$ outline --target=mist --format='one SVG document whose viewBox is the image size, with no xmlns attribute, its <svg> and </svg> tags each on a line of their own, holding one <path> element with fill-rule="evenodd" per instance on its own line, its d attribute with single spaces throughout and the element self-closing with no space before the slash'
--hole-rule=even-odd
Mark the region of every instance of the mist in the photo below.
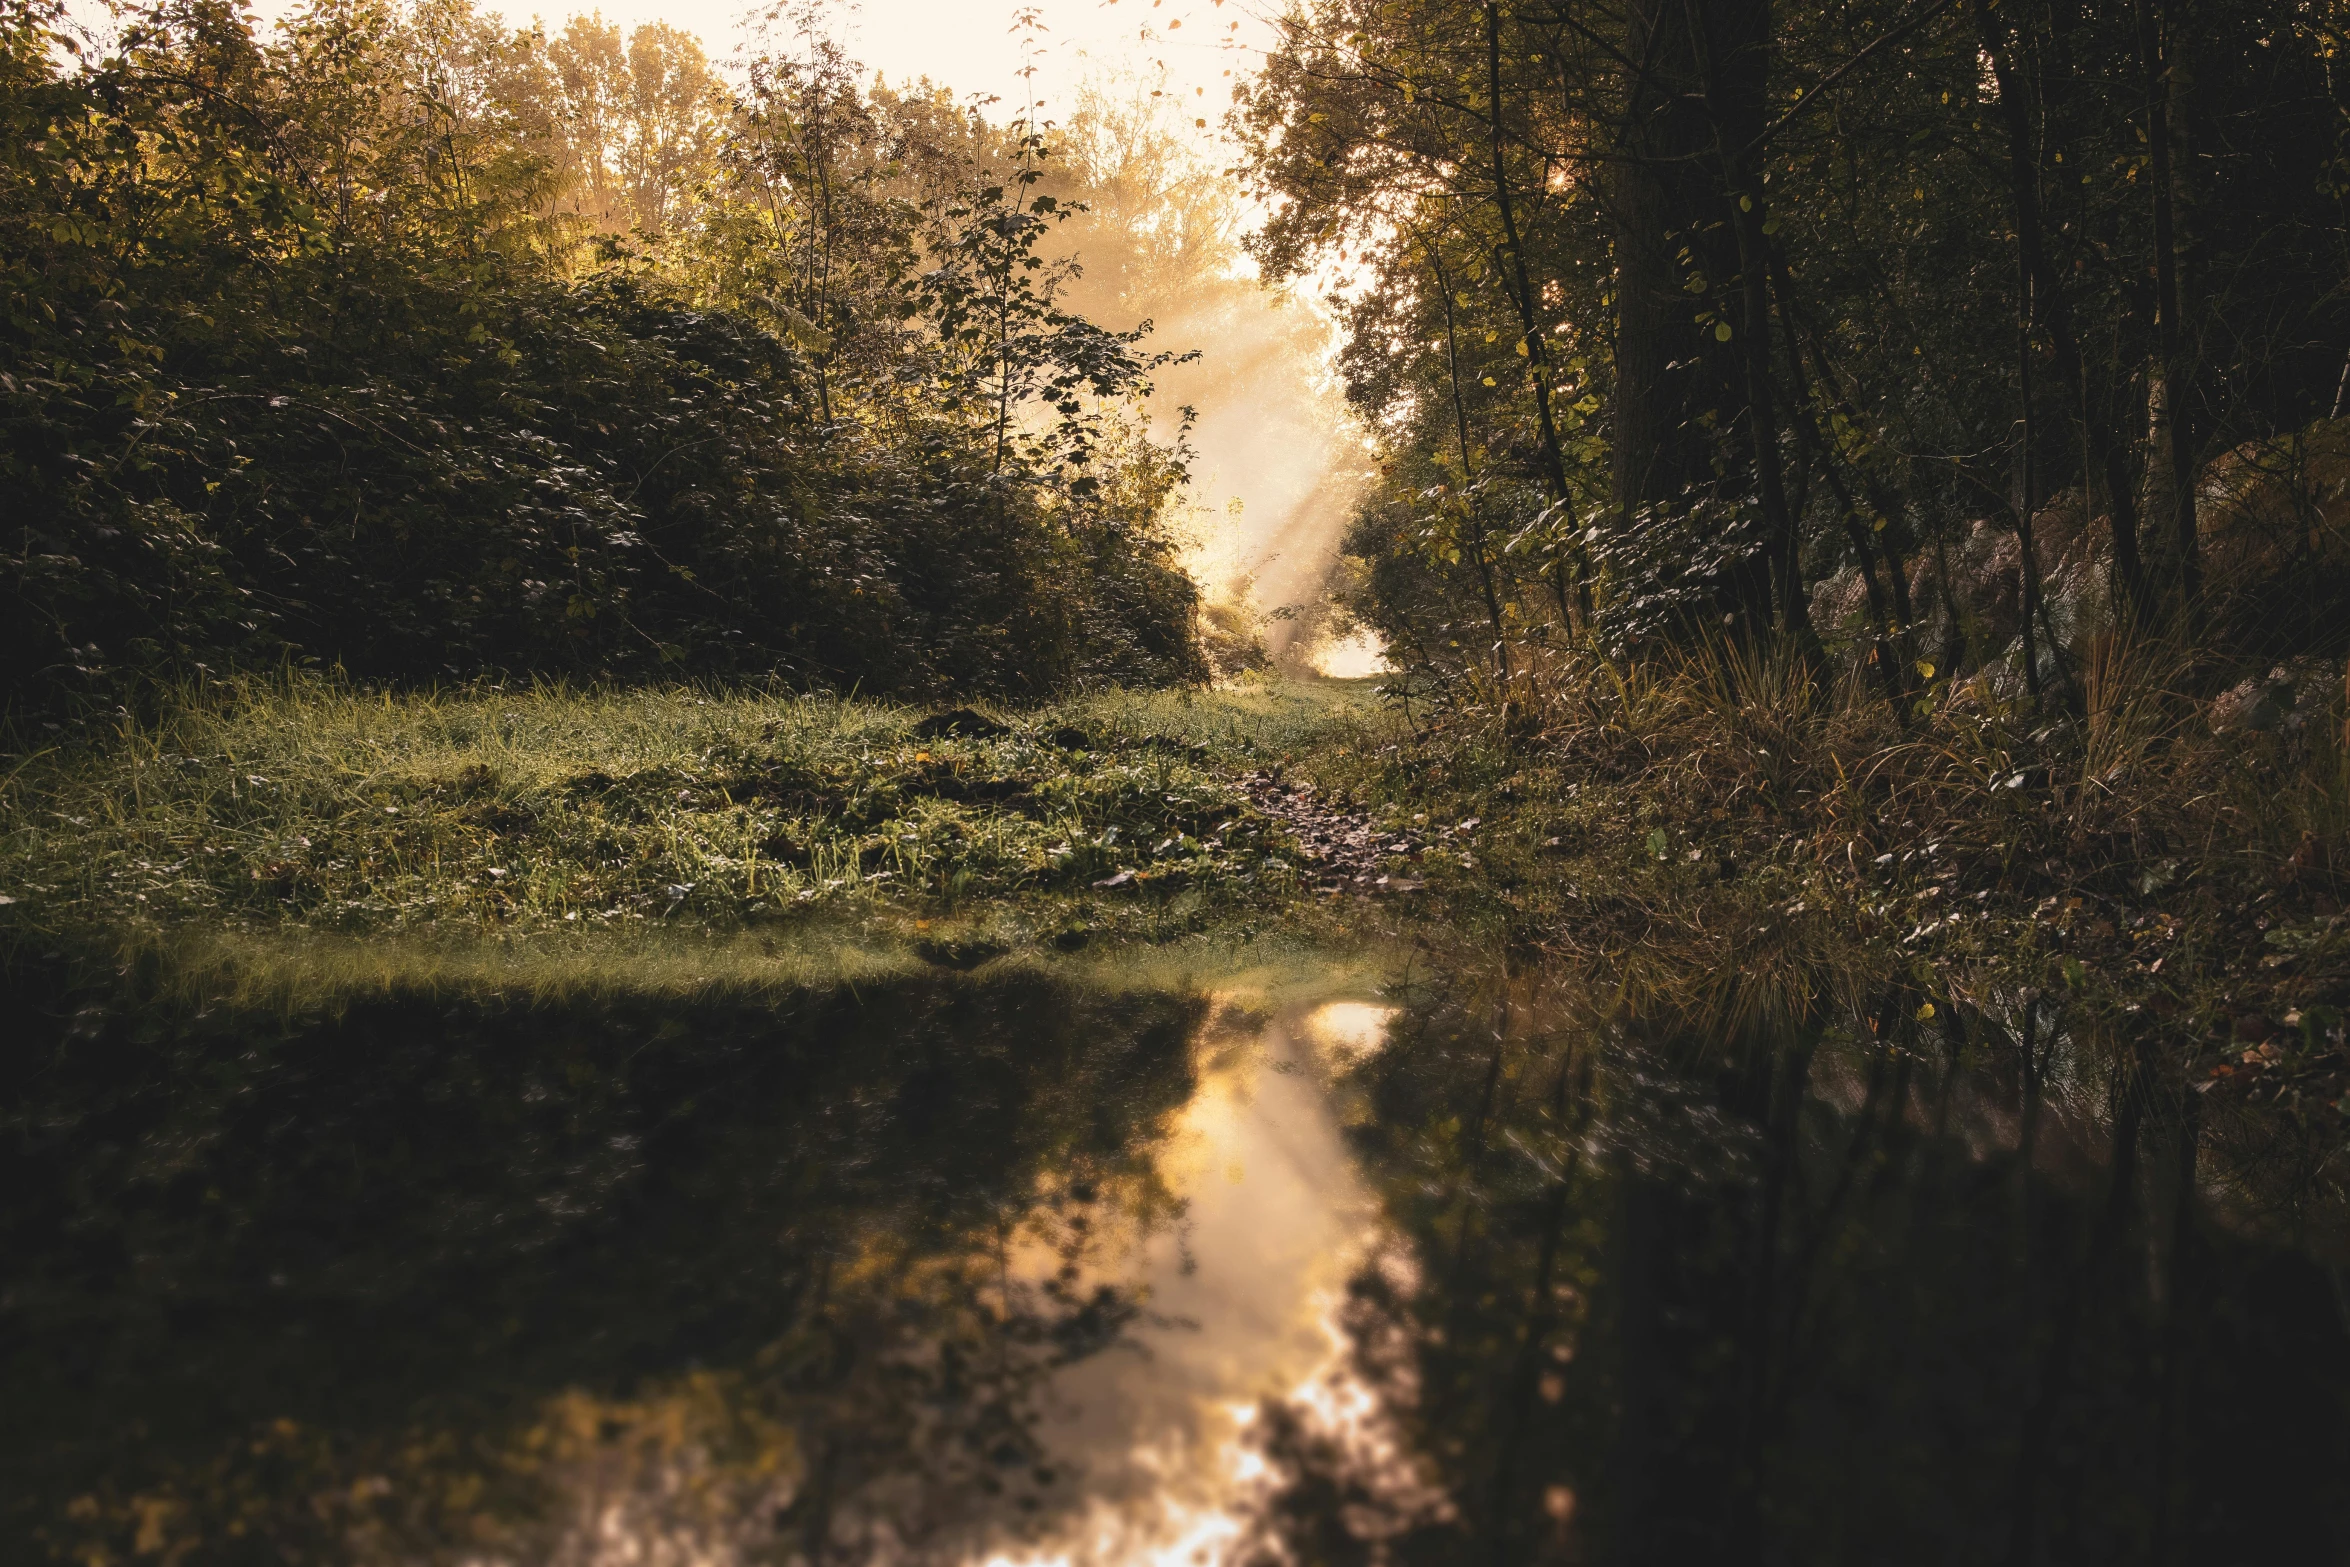
<svg viewBox="0 0 2350 1567">
<path fill-rule="evenodd" d="M 1275 661 L 1340 674 L 1364 674 L 1379 666 L 1378 652 L 1337 615 L 1327 595 L 1369 466 L 1363 436 L 1331 368 L 1335 326 L 1307 296 L 1263 285 L 1243 244 L 1251 209 L 1236 177 L 1210 163 L 1179 123 L 1185 109 L 1148 76 L 1099 75 L 1080 91 L 1061 139 L 1070 194 L 1090 209 L 1067 228 L 1066 250 L 1081 269 L 1066 293 L 1074 309 L 1121 330 L 1151 322 L 1150 349 L 1198 356 L 1160 370 L 1149 409 L 1155 435 L 1171 439 L 1190 409 L 1189 567 L 1209 601 L 1240 605 L 1256 618 Z"/>
</svg>

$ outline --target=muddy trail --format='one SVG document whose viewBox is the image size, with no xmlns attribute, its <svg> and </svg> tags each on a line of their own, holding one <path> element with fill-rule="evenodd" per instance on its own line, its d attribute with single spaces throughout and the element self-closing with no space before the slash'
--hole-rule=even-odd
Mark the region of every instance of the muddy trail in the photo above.
<svg viewBox="0 0 2350 1567">
<path fill-rule="evenodd" d="M 1418 893 L 1426 887 L 1420 871 L 1432 855 L 1455 855 L 1463 868 L 1475 868 L 1468 844 L 1480 822 L 1473 817 L 1449 827 L 1431 827 L 1423 820 L 1401 828 L 1385 826 L 1368 813 L 1328 796 L 1311 783 L 1287 780 L 1268 772 L 1252 772 L 1239 779 L 1237 788 L 1252 809 L 1283 824 L 1296 840 L 1301 880 L 1308 888 L 1325 895 L 1377 895 Z"/>
</svg>

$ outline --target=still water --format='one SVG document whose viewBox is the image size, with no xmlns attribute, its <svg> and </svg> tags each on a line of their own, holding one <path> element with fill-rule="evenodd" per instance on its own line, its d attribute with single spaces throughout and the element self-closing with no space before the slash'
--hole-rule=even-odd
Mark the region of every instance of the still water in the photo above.
<svg viewBox="0 0 2350 1567">
<path fill-rule="evenodd" d="M 1271 1567 L 1272 1563 L 2270 1563 L 2350 1561 L 2350 1320 L 2330 1147 L 2161 1079 L 2152 1055 L 2030 999 L 1979 998 L 1926 1021 L 1908 994 L 1821 975 L 1647 997 L 1582 976 L 1381 954 L 1206 949 L 957 969 L 909 960 L 840 976 L 581 986 L 484 978 L 264 989 L 20 959 L 10 970 L 0 1183 L 0 1561 L 101 1563 L 949 1564 L 953 1567 Z"/>
</svg>

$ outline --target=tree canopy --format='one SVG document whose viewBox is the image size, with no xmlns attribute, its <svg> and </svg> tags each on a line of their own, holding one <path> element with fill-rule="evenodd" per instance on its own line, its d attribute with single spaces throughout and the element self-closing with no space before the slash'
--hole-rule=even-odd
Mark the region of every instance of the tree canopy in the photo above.
<svg viewBox="0 0 2350 1567">
<path fill-rule="evenodd" d="M 520 672 L 600 679 L 686 673 L 896 690 L 1046 691 L 1084 681 L 1194 678 L 1194 595 L 1161 516 L 1183 473 L 1180 449 L 1149 433 L 1139 407 L 1159 358 L 1061 304 L 1068 269 L 1045 246 L 1069 203 L 1037 188 L 1054 151 L 1038 124 L 994 125 L 947 95 L 869 85 L 805 15 L 775 19 L 739 93 L 719 82 L 692 38 L 664 25 L 513 30 L 458 1 L 335 0 L 301 10 L 265 38 L 231 5 L 177 0 L 126 14 L 118 45 L 94 56 L 41 0 L 13 0 L 0 14 L 0 256 L 11 302 L 0 338 L 0 468 L 12 500 L 0 557 L 0 663 L 16 706 L 118 695 L 133 680 L 297 657 L 401 682 Z"/>
<path fill-rule="evenodd" d="M 1272 209 L 1256 253 L 1279 276 L 1352 268 L 1343 361 L 1352 399 L 1383 440 L 1385 484 L 1361 511 L 1352 548 L 1371 568 L 1359 607 L 1421 668 L 1505 671 L 1510 643 L 1587 631 L 1613 652 L 1718 633 L 1784 635 L 1871 663 L 1892 693 L 1992 661 L 2034 691 L 2101 625 L 2203 624 L 2259 656 L 2339 641 L 2343 552 L 2317 505 L 2350 344 L 2341 194 L 2345 103 L 2332 66 L 2342 22 L 2331 8 L 2238 4 L 1743 0 L 1565 6 L 1485 0 L 1301 0 L 1235 114 L 1251 175 Z M 2231 505 L 2231 488 L 2283 487 L 2286 503 Z"/>
</svg>

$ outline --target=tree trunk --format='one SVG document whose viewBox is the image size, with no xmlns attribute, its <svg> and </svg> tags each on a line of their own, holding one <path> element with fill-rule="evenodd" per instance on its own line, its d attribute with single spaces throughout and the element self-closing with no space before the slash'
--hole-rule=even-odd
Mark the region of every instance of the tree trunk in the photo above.
<svg viewBox="0 0 2350 1567">
<path fill-rule="evenodd" d="M 2035 432 L 2032 377 L 2033 305 L 2035 294 L 2029 268 L 2018 251 L 2018 290 L 2019 446 L 2016 503 L 2016 527 L 2019 545 L 2021 632 L 2027 690 L 2036 703 L 2041 697 L 2034 619 L 2039 607 L 2041 584 L 2033 532 L 2037 500 L 2035 478 Z"/>
<path fill-rule="evenodd" d="M 1465 404 L 1460 386 L 1456 323 L 1451 288 L 1444 269 L 1438 243 L 1417 235 L 1427 253 L 1444 310 L 1449 387 L 1462 470 L 1462 502 L 1469 527 L 1472 558 L 1495 638 L 1494 649 L 1497 675 L 1506 688 L 1511 672 L 1504 618 L 1486 549 L 1485 531 L 1473 490 L 1475 476 Z"/>
<path fill-rule="evenodd" d="M 1750 155 L 1764 131 L 1771 15 L 1769 0 L 1714 0 L 1692 38 L 1702 73 L 1717 171 L 1736 250 L 1740 319 L 1737 342 L 1744 382 L 1745 420 L 1756 495 L 1764 516 L 1768 544 L 1752 585 L 1742 596 L 1760 610 L 1760 599 L 1776 598 L 1781 630 L 1808 643 L 1814 642 L 1801 582 L 1797 530 L 1786 496 L 1770 358 L 1771 337 L 1764 187 Z"/>
<path fill-rule="evenodd" d="M 1717 585 L 1722 608 L 1750 633 L 1768 623 L 1775 594 L 1784 628 L 1808 641 L 1809 625 L 1787 499 L 1769 357 L 1768 247 L 1761 233 L 1763 187 L 1748 155 L 1764 131 L 1770 15 L 1769 0 L 1634 0 L 1631 43 L 1641 65 L 1629 94 L 1617 186 L 1618 345 L 1615 462 L 1625 526 L 1708 487 L 1724 502 L 1745 500 L 1719 482 L 1712 439 L 1698 417 L 1727 432 L 1744 416 L 1747 465 L 1765 536 L 1761 551 L 1732 567 Z M 1702 277 L 1710 295 L 1735 276 L 1731 307 L 1745 341 L 1725 322 L 1701 327 L 1691 309 L 1691 276 Z"/>
<path fill-rule="evenodd" d="M 2161 357 L 2171 476 L 2171 494 L 2182 608 L 2192 618 L 2200 593 L 2193 438 L 2185 397 L 2188 378 L 2181 346 L 2168 97 L 2169 89 L 2168 47 L 2157 0 L 2135 0 L 2139 61 L 2144 80 L 2151 180 L 2158 350 Z"/>
<path fill-rule="evenodd" d="M 1485 0 L 1490 158 L 1496 205 L 1515 285 L 1511 291 L 1523 331 L 1521 342 L 1533 387 L 1543 471 L 1553 505 L 1562 505 L 1568 497 L 1564 465 L 1550 401 L 1550 379 L 1545 335 L 1541 329 L 1507 169 L 1502 101 L 1499 0 Z M 1577 572 L 1587 582 L 1588 572 Z"/>
<path fill-rule="evenodd" d="M 1624 156 L 1616 165 L 1611 190 L 1616 221 L 1616 387 L 1611 429 L 1617 500 L 1628 532 L 1651 507 L 1677 502 L 1712 476 L 1711 443 L 1694 421 L 1700 411 L 1725 404 L 1730 384 L 1716 346 L 1693 325 L 1679 257 L 1685 248 L 1696 267 L 1711 271 L 1719 246 L 1702 233 L 1719 208 L 1698 173 L 1713 144 L 1701 103 L 1692 32 L 1693 6 L 1685 0 L 1633 0 L 1630 48 L 1642 65 L 1628 95 L 1621 138 Z"/>
<path fill-rule="evenodd" d="M 1974 0 L 1973 8 L 1983 51 L 1992 69 L 2000 111 L 2007 134 L 2011 191 L 2019 246 L 2065 387 L 2080 422 L 2084 447 L 2084 494 L 2099 477 L 2106 486 L 2113 541 L 2113 577 L 2118 604 L 2126 619 L 2142 621 L 2148 606 L 2134 498 L 2121 448 L 2090 402 L 2084 361 L 2065 290 L 2046 250 L 2036 158 L 2027 108 L 2009 58 L 2007 39 L 1987 0 Z"/>
</svg>

